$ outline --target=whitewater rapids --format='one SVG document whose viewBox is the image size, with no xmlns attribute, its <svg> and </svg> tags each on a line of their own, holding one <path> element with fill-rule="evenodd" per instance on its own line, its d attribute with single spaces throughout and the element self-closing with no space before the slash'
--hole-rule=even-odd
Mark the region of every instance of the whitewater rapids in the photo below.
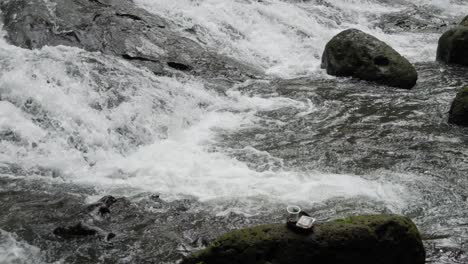
<svg viewBox="0 0 468 264">
<path fill-rule="evenodd" d="M 198 210 L 216 208 L 215 215 L 221 216 L 232 212 L 248 217 L 263 214 L 278 214 L 276 210 L 290 203 L 329 212 L 336 202 L 355 201 L 341 212 L 385 212 L 415 214 L 421 210 L 431 212 L 417 220 L 431 231 L 441 224 L 432 220 L 443 214 L 447 214 L 446 222 L 463 222 L 466 210 L 457 215 L 450 209 L 462 211 L 467 180 L 444 174 L 457 168 L 466 169 L 466 159 L 449 153 L 431 156 L 432 148 L 405 152 L 400 160 L 397 153 L 403 146 L 396 140 L 382 140 L 390 149 L 377 146 L 370 131 L 386 130 L 379 137 L 402 128 L 402 143 L 410 140 L 456 147 L 467 142 L 463 131 L 440 129 L 456 84 L 464 82 L 463 76 L 446 82 L 430 79 L 441 72 L 434 63 L 440 30 L 406 30 L 394 31 L 379 24 L 385 15 L 416 10 L 422 14 L 435 14 L 426 23 L 453 23 L 468 14 L 468 6 L 464 1 L 432 0 L 405 1 L 363 0 L 310 1 L 250 0 L 134 0 L 135 4 L 172 22 L 175 30 L 199 43 L 205 48 L 247 64 L 264 73 L 266 78 L 235 84 L 221 92 L 210 87 L 204 78 L 189 76 L 159 76 L 119 58 L 64 46 L 27 50 L 10 45 L 5 39 L 0 41 L 0 175 L 4 178 L 92 187 L 94 192 L 83 194 L 90 203 L 107 194 L 132 198 L 142 193 L 157 193 L 165 201 L 193 200 L 199 203 Z M 324 46 L 334 35 L 347 28 L 358 28 L 386 42 L 419 67 L 422 85 L 414 91 L 397 91 L 353 83 L 348 94 L 336 97 L 332 89 L 346 89 L 349 80 L 327 76 L 320 66 Z M 0 263 L 37 263 L 59 261 L 62 257 L 50 256 L 0 226 Z M 327 163 L 329 152 L 337 151 L 347 135 L 341 129 L 354 118 L 369 126 L 353 138 L 366 147 L 339 156 L 334 164 Z M 294 91 L 310 85 L 307 96 L 291 95 L 278 87 L 284 83 Z M 429 158 L 448 166 L 435 170 L 421 166 Z M 428 101 L 442 106 L 430 109 L 432 117 L 414 105 L 423 105 Z M 390 165 L 375 165 L 369 156 L 387 155 L 376 163 L 395 158 Z M 429 98 L 422 88 L 435 84 L 438 90 Z M 444 240 L 443 244 L 457 247 L 462 237 Z M 287 147 L 292 144 L 309 147 L 317 152 Z M 368 113 L 359 112 L 363 105 L 371 105 Z M 454 230 L 452 225 L 442 225 L 441 230 Z M 424 127 L 432 120 L 438 127 Z M 0 186 L 0 191 L 7 190 L 9 186 Z M 464 156 L 467 150 L 457 149 Z M 390 119 L 393 114 L 402 118 Z M 152 49 L 150 44 L 141 49 Z"/>
</svg>

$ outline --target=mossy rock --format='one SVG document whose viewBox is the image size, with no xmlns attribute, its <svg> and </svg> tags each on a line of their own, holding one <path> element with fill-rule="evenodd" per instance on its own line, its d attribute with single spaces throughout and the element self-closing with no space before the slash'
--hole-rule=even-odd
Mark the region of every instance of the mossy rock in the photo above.
<svg viewBox="0 0 468 264">
<path fill-rule="evenodd" d="M 466 16 L 462 21 L 460 24 L 462 26 L 468 27 L 468 16 Z"/>
<path fill-rule="evenodd" d="M 439 40 L 437 52 L 437 59 L 438 61 L 450 64 L 457 64 L 461 65 L 468 66 L 468 26 L 458 26 L 451 29 L 444 33 Z M 468 21 L 465 22 L 468 24 Z"/>
<path fill-rule="evenodd" d="M 425 263 L 425 251 L 418 230 L 411 220 L 404 217 L 392 215 L 371 215 L 367 216 L 357 216 L 316 225 L 312 233 L 308 234 L 299 234 L 287 229 L 285 224 L 276 224 L 260 226 L 238 230 L 224 235 L 215 240 L 208 248 L 183 260 L 182 264 L 215 264 L 219 263 L 228 264 L 310 264 L 314 263 L 339 264 L 349 264 L 353 263 L 368 264 L 420 264 Z"/>
<path fill-rule="evenodd" d="M 449 113 L 449 123 L 450 123 L 462 126 L 467 126 L 468 128 L 468 86 L 462 89 L 457 95 L 451 106 Z"/>
<path fill-rule="evenodd" d="M 368 34 L 356 29 L 350 29 L 342 32 L 337 35 L 326 45 L 324 53 L 322 57 L 322 68 L 326 69 L 328 74 L 343 77 L 347 76 L 374 82 L 385 85 L 406 89 L 410 89 L 416 84 L 418 77 L 416 70 L 410 62 L 387 44 Z"/>
</svg>

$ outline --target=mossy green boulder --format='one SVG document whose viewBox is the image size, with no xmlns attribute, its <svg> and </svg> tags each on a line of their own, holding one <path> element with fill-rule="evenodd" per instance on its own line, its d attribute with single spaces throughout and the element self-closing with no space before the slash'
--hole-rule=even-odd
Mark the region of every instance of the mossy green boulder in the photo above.
<svg viewBox="0 0 468 264">
<path fill-rule="evenodd" d="M 327 73 L 331 75 L 344 77 L 347 76 L 374 82 L 381 84 L 399 88 L 410 89 L 416 84 L 418 77 L 416 70 L 410 62 L 387 44 L 372 36 L 356 29 L 350 29 L 342 32 L 335 36 L 326 46 L 322 58 L 322 68 L 326 69 Z"/>
<path fill-rule="evenodd" d="M 462 126 L 468 126 L 468 86 L 462 89 L 457 95 L 451 106 L 449 113 L 449 123 L 450 123 Z"/>
<path fill-rule="evenodd" d="M 299 234 L 287 229 L 285 224 L 276 224 L 259 226 L 235 231 L 224 235 L 217 239 L 206 249 L 183 260 L 182 264 L 296 264 L 386 264 L 420 264 L 425 263 L 425 251 L 418 230 L 410 219 L 394 215 L 371 215 L 367 216 L 357 216 L 316 225 L 312 233 L 308 234 Z"/>
</svg>

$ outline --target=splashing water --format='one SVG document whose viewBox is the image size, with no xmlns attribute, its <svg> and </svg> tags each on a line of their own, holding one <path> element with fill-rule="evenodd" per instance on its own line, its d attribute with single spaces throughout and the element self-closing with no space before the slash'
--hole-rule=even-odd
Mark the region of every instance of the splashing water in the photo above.
<svg viewBox="0 0 468 264">
<path fill-rule="evenodd" d="M 83 183 L 101 184 L 103 188 L 124 187 L 156 192 L 175 200 L 182 195 L 195 197 L 203 200 L 230 197 L 244 198 L 260 196 L 284 201 L 293 200 L 291 189 L 296 189 L 302 201 L 319 201 L 334 196 L 368 195 L 374 198 L 400 202 L 399 192 L 389 186 L 372 183 L 356 177 L 321 174 L 317 172 L 297 173 L 287 170 L 258 172 L 218 151 L 210 151 L 216 140 L 216 131 L 228 131 L 255 125 L 258 121 L 255 112 L 291 107 L 305 111 L 310 107 L 306 103 L 281 97 L 269 98 L 248 97 L 234 91 L 224 97 L 204 88 L 202 81 L 196 80 L 155 77 L 124 62 L 72 48 L 45 48 L 39 51 L 28 51 L 7 47 L 2 54 L 5 71 L 0 78 L 0 89 L 2 96 L 0 126 L 4 131 L 12 131 L 18 139 L 13 141 L 2 141 L 1 159 L 5 171 L 12 164 L 20 165 L 26 174 L 51 176 Z"/>
<path fill-rule="evenodd" d="M 195 32 L 193 38 L 220 52 L 262 68 L 268 73 L 279 77 L 286 78 L 301 75 L 315 75 L 319 77 L 325 76 L 320 72 L 320 61 L 324 46 L 333 36 L 343 30 L 354 27 L 369 33 L 387 42 L 394 48 L 412 61 L 427 61 L 435 59 L 436 44 L 439 34 L 411 34 L 411 38 L 407 33 L 387 35 L 373 23 L 381 14 L 402 11 L 415 1 L 399 1 L 396 6 L 376 1 L 356 0 L 357 1 L 341 0 L 330 3 L 322 1 L 281 1 L 277 0 L 265 1 L 231 1 L 213 0 L 199 1 L 183 0 L 179 1 L 161 0 L 137 0 L 136 3 L 152 12 L 174 21 L 179 25 L 181 31 Z M 447 1 L 419 1 L 416 5 L 428 5 L 441 8 L 445 11 L 457 10 L 461 14 L 468 9 L 465 5 L 449 5 Z"/>
<path fill-rule="evenodd" d="M 384 40 L 414 63 L 434 61 L 439 32 L 398 32 L 390 34 L 376 25 L 382 16 L 415 8 L 439 12 L 437 17 L 454 19 L 468 13 L 468 7 L 461 1 L 417 0 L 383 1 L 349 0 L 325 1 L 181 0 L 134 0 L 137 5 L 172 22 L 176 30 L 207 48 L 263 70 L 269 80 L 239 83 L 221 92 L 210 89 L 205 79 L 191 76 L 158 76 L 118 58 L 68 47 L 46 47 L 33 51 L 21 49 L 0 40 L 0 135 L 4 140 L 0 140 L 0 175 L 93 186 L 103 194 L 133 195 L 144 192 L 159 193 L 164 200 L 171 201 L 187 198 L 211 205 L 233 200 L 238 208 L 228 208 L 244 214 L 253 214 L 260 199 L 268 204 L 296 203 L 307 206 L 337 198 L 349 199 L 360 197 L 384 203 L 391 212 L 400 213 L 414 202 L 423 203 L 428 191 L 445 189 L 434 182 L 425 179 L 413 171 L 377 169 L 368 173 L 323 170 L 312 163 L 298 165 L 275 155 L 275 148 L 283 147 L 280 140 L 298 131 L 288 131 L 296 122 L 305 125 L 300 131 L 304 137 L 321 133 L 321 129 L 330 128 L 329 133 L 342 133 L 333 126 L 354 116 L 349 112 L 336 113 L 344 104 L 338 100 L 319 98 L 315 100 L 287 95 L 287 91 L 243 92 L 253 85 L 275 86 L 268 82 L 274 79 L 290 79 L 306 76 L 309 80 L 336 79 L 328 76 L 320 68 L 321 56 L 326 42 L 340 31 L 351 27 L 360 29 Z M 39 249 L 20 242 L 10 233 L 0 230 L 0 262 L 29 263 L 39 254 Z M 359 101 L 371 97 L 369 105 L 390 101 L 391 106 L 402 104 L 381 90 L 386 98 L 380 98 L 372 90 L 336 98 Z M 389 120 L 378 127 L 423 127 L 424 123 Z M 373 113 L 359 121 L 361 126 L 385 118 Z M 461 142 L 456 135 L 436 135 L 435 139 L 445 139 L 447 144 Z M 372 159 L 353 160 L 354 156 L 340 162 L 353 162 L 372 166 Z M 242 145 L 241 141 L 251 135 L 261 143 Z M 284 150 L 284 157 L 311 154 Z M 271 149 L 265 146 L 269 136 L 278 140 Z M 319 88 L 301 87 L 309 92 L 324 88 L 318 83 Z M 328 122 L 325 127 L 316 127 L 322 118 Z M 421 116 L 425 114 L 410 109 L 411 116 Z M 320 144 L 305 139 L 296 144 Z M 231 135 L 235 143 L 225 141 Z M 325 144 L 334 144 L 327 137 Z M 367 152 L 378 151 L 369 147 Z M 411 96 L 402 92 L 398 96 Z M 404 160 L 402 166 L 412 162 Z"/>
<path fill-rule="evenodd" d="M 274 171 L 256 171 L 220 150 L 213 149 L 218 131 L 226 132 L 256 125 L 260 122 L 256 112 L 292 107 L 307 112 L 307 103 L 280 97 L 263 98 L 246 96 L 234 91 L 226 97 L 206 89 L 201 79 L 156 77 L 125 62 L 73 48 L 61 47 L 30 51 L 14 48 L 3 42 L 1 51 L 3 71 L 0 80 L 2 118 L 1 125 L 3 130 L 12 131 L 19 140 L 11 142 L 2 141 L 2 164 L 6 168 L 12 164 L 20 165 L 27 174 L 49 175 L 76 182 L 99 184 L 105 188 L 121 187 L 158 192 L 169 199 L 184 196 L 206 199 L 262 197 L 282 201 L 321 201 L 330 197 L 363 195 L 402 205 L 403 186 L 367 181 L 353 175 L 331 175 L 313 171 L 299 172 L 286 168 Z M 292 76 L 318 72 L 320 54 L 327 40 L 335 33 L 353 25 L 386 36 L 381 31 L 367 27 L 368 12 L 361 12 L 361 6 L 370 5 L 374 13 L 395 11 L 399 8 L 365 1 L 339 1 L 333 6 L 275 1 L 262 2 L 252 1 L 150 1 L 138 0 L 141 6 L 175 21 L 181 29 L 194 28 L 200 41 L 212 48 L 223 47 L 221 52 L 264 69 L 273 75 Z M 391 36 L 394 41 L 407 36 Z M 411 45 L 417 46 L 421 43 L 413 41 Z"/>
<path fill-rule="evenodd" d="M 7 232 L 0 229 L 0 263 L 30 264 L 39 264 L 44 263 L 42 256 L 40 252 L 39 248 L 30 245 L 24 242 L 18 241 L 15 235 Z"/>
</svg>

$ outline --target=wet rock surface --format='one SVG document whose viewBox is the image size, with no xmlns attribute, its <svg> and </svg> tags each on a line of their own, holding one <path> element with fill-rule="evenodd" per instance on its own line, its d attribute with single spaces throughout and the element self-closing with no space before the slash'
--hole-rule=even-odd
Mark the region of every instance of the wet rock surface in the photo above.
<svg viewBox="0 0 468 264">
<path fill-rule="evenodd" d="M 408 219 L 403 217 L 386 215 L 374 215 L 370 216 L 357 216 L 316 225 L 312 233 L 306 235 L 296 233 L 290 230 L 283 224 L 261 226 L 234 231 L 224 235 L 214 241 L 207 249 L 197 253 L 183 261 L 182 264 L 213 263 L 239 264 L 270 263 L 286 264 L 293 263 L 328 263 L 332 264 L 359 263 L 382 263 L 420 264 L 425 263 L 425 252 L 417 227 Z"/>
<path fill-rule="evenodd" d="M 256 75 L 260 76 L 261 72 L 234 60 L 208 51 L 198 43 L 172 30 L 171 23 L 135 6 L 131 1 L 121 0 L 102 0 L 98 1 L 78 0 L 65 1 L 19 0 L 9 0 L 0 2 L 0 8 L 3 12 L 4 28 L 8 33 L 7 38 L 12 44 L 29 49 L 40 48 L 47 45 L 52 46 L 62 45 L 82 48 L 91 51 L 96 51 L 117 56 L 147 68 L 158 75 L 165 75 L 184 72 L 211 78 L 227 78 L 235 80 L 242 80 Z"/>
<path fill-rule="evenodd" d="M 328 74 L 338 76 L 347 76 L 405 89 L 411 89 L 416 83 L 418 76 L 416 70 L 408 61 L 389 46 L 376 38 L 357 29 L 350 29 L 340 33 L 331 40 L 326 46 L 322 58 L 322 68 L 326 69 Z"/>
<path fill-rule="evenodd" d="M 73 216 L 74 221 L 79 221 L 78 223 L 64 226 L 60 226 L 54 229 L 53 232 L 56 235 L 67 239 L 90 236 L 96 236 L 100 238 L 108 241 L 116 236 L 111 232 L 105 230 L 98 226 L 106 222 L 109 218 L 111 213 L 110 208 L 115 203 L 120 201 L 112 196 L 105 196 L 95 203 L 89 205 L 84 208 L 83 207 L 84 211 L 77 215 Z"/>
<path fill-rule="evenodd" d="M 449 122 L 458 125 L 464 126 L 468 126 L 468 87 L 464 87 L 459 91 L 454 100 L 451 106 L 449 114 Z"/>
<path fill-rule="evenodd" d="M 468 26 L 458 26 L 444 33 L 439 40 L 437 52 L 437 60 L 441 62 L 452 64 L 457 64 L 461 65 L 468 66 Z"/>
<path fill-rule="evenodd" d="M 175 262 L 191 252 L 205 246 L 220 233 L 254 223 L 260 224 L 261 220 L 236 214 L 230 214 L 223 216 L 214 216 L 199 208 L 199 203 L 193 200 L 165 201 L 154 194 L 148 193 L 129 198 L 112 197 L 108 196 L 92 203 L 86 202 L 85 197 L 94 193 L 93 188 L 86 189 L 82 187 L 59 184 L 51 186 L 40 181 L 25 181 L 18 179 L 0 178 L 0 210 L 7 213 L 0 214 L 0 225 L 3 230 L 16 233 L 20 238 L 46 252 L 43 263 L 51 263 L 61 260 L 68 263 L 150 263 Z M 109 199 L 113 200 L 110 205 Z"/>
</svg>

